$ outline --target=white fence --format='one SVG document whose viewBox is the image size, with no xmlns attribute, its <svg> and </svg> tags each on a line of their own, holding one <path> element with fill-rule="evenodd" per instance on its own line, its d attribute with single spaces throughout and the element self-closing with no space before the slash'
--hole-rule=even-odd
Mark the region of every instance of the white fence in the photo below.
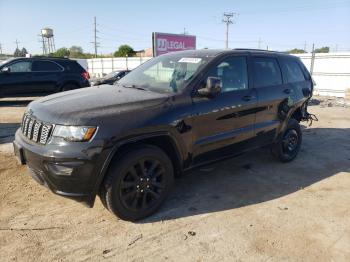
<svg viewBox="0 0 350 262">
<path fill-rule="evenodd" d="M 104 75 L 116 70 L 134 69 L 136 67 L 150 59 L 152 58 L 150 57 L 116 57 L 114 58 L 106 58 L 82 59 L 78 59 L 78 61 L 82 66 L 88 70 L 90 75 L 93 77 L 101 77 Z"/>
<path fill-rule="evenodd" d="M 313 70 L 311 70 L 312 54 L 303 54 L 297 55 L 311 72 L 316 84 L 314 93 L 320 95 L 341 97 L 345 97 L 346 90 L 350 88 L 350 52 L 342 53 L 316 53 L 314 57 L 314 61 Z"/>
</svg>

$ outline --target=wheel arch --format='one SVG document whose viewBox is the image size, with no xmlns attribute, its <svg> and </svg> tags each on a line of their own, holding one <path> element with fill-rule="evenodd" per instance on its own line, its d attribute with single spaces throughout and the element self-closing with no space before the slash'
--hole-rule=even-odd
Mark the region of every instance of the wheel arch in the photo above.
<svg viewBox="0 0 350 262">
<path fill-rule="evenodd" d="M 274 141 L 278 141 L 281 137 L 284 131 L 287 127 L 290 120 L 290 119 L 294 119 L 298 121 L 299 123 L 302 121 L 303 117 L 303 110 L 305 110 L 305 103 L 308 103 L 306 102 L 303 103 L 291 108 L 290 109 L 285 117 L 281 123 L 280 127 L 274 139 Z"/>
<path fill-rule="evenodd" d="M 93 190 L 90 196 L 90 202 L 92 207 L 96 196 L 97 195 L 104 180 L 107 172 L 112 160 L 117 157 L 122 155 L 126 152 L 131 150 L 143 144 L 152 145 L 158 147 L 166 153 L 173 164 L 175 177 L 176 176 L 180 175 L 183 169 L 181 151 L 177 142 L 175 138 L 171 137 L 173 136 L 167 132 L 162 133 L 150 134 L 141 135 L 118 141 L 113 147 L 107 158 L 104 163 L 100 173 L 97 177 Z"/>
</svg>

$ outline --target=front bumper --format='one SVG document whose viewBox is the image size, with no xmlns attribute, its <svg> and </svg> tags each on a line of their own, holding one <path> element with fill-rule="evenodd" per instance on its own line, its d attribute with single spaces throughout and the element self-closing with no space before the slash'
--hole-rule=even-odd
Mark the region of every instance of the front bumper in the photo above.
<svg viewBox="0 0 350 262">
<path fill-rule="evenodd" d="M 104 163 L 105 159 L 102 148 L 102 143 L 95 142 L 77 143 L 62 146 L 49 144 L 43 145 L 37 144 L 29 140 L 23 136 L 19 129 L 15 134 L 14 151 L 20 163 L 27 165 L 33 178 L 40 184 L 45 186 L 56 194 L 73 199 L 77 201 L 82 202 L 92 208 L 95 198 L 94 189 Z"/>
</svg>

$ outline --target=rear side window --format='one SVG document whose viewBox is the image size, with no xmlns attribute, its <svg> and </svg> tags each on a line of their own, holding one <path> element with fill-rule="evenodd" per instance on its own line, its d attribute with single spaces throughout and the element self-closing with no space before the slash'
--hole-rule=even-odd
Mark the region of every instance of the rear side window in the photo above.
<svg viewBox="0 0 350 262">
<path fill-rule="evenodd" d="M 282 79 L 280 69 L 277 60 L 274 58 L 269 58 L 257 57 L 255 58 L 254 59 L 254 79 L 255 87 L 259 88 L 260 87 L 279 85 L 282 84 Z"/>
<path fill-rule="evenodd" d="M 289 60 L 285 60 L 282 62 L 283 68 L 283 72 L 286 77 L 286 79 L 288 83 L 292 83 L 296 82 L 305 81 L 305 79 L 304 75 L 300 66 L 296 61 Z"/>
<path fill-rule="evenodd" d="M 62 68 L 58 65 L 55 63 L 48 61 L 35 61 L 33 62 L 32 71 L 62 71 Z"/>
<path fill-rule="evenodd" d="M 75 72 L 83 72 L 86 70 L 77 62 L 73 61 L 69 61 L 65 66 L 67 70 Z"/>
</svg>

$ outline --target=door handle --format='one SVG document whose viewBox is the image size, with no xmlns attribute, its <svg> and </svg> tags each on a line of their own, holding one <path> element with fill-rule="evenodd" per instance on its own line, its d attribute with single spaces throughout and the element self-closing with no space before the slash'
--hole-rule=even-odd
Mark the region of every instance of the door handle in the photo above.
<svg viewBox="0 0 350 262">
<path fill-rule="evenodd" d="M 285 89 L 284 90 L 283 92 L 287 94 L 290 94 L 291 93 L 291 89 L 287 89 L 289 88 Z"/>
<path fill-rule="evenodd" d="M 253 97 L 255 96 L 248 95 L 244 96 L 242 98 L 243 101 L 249 101 L 255 98 Z"/>
</svg>

